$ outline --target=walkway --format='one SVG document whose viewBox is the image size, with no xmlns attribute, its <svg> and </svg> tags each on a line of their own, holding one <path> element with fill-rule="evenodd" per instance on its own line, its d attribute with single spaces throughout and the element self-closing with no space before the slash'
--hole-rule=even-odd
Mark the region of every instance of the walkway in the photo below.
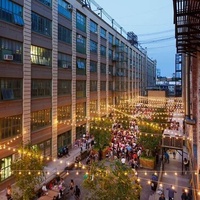
<svg viewBox="0 0 200 200">
<path fill-rule="evenodd" d="M 188 177 L 190 177 L 189 173 L 187 174 L 184 173 L 182 176 L 182 165 L 181 160 L 182 162 L 182 157 L 178 152 L 176 155 L 176 159 L 173 159 L 173 155 L 172 154 L 168 154 L 170 155 L 170 162 L 168 165 L 167 162 L 164 166 L 164 170 L 161 176 L 160 183 L 158 184 L 162 184 L 164 189 L 164 191 L 163 189 L 166 199 L 167 200 L 168 200 L 168 191 L 165 189 L 172 185 L 174 186 L 177 193 L 175 193 L 175 198 L 173 199 L 177 200 L 181 199 L 182 190 L 185 189 L 189 189 L 187 188 L 191 185 L 189 184 L 190 178 Z M 158 193 L 158 189 L 157 192 L 156 192 L 149 197 L 149 200 L 158 200 L 160 195 Z M 186 149 L 183 150 L 186 151 Z"/>
<path fill-rule="evenodd" d="M 73 149 L 69 151 L 70 156 L 67 157 L 63 157 L 58 159 L 54 162 L 54 161 L 49 162 L 47 166 L 43 169 L 48 173 L 46 173 L 45 182 L 49 182 L 51 180 L 59 173 L 63 172 L 66 166 L 71 163 L 74 162 L 76 157 L 80 155 L 80 150 L 82 150 L 78 147 L 74 147 Z M 4 190 L 0 192 L 0 200 L 7 200 L 6 195 L 6 189 L 7 185 L 5 185 L 5 189 Z M 84 146 L 83 151 L 85 148 Z"/>
</svg>

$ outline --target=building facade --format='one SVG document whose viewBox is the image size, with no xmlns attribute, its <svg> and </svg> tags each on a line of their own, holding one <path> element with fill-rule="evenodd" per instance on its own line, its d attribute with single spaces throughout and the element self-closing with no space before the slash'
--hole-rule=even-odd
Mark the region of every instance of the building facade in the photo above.
<svg viewBox="0 0 200 200">
<path fill-rule="evenodd" d="M 189 154 L 190 163 L 190 167 L 191 183 L 193 194 L 193 199 L 199 199 L 200 191 L 200 139 L 200 74 L 200 1 L 196 0 L 173 0 L 174 4 L 174 20 L 176 31 L 176 39 L 177 53 L 182 55 L 178 57 L 181 58 L 182 90 L 182 95 L 184 104 L 185 116 L 185 132 L 186 142 Z M 179 73 L 179 67 L 178 70 Z"/>
<path fill-rule="evenodd" d="M 1 170 L 0 189 L 6 182 L 10 180 L 11 174 L 10 166 L 15 157 L 15 151 L 20 144 L 26 144 L 30 143 L 34 146 L 38 146 L 42 151 L 44 156 L 57 157 L 58 149 L 66 145 L 70 146 L 74 144 L 75 140 L 82 138 L 86 131 L 89 130 L 90 122 L 93 117 L 98 117 L 107 115 L 111 111 L 111 107 L 118 104 L 122 101 L 136 98 L 144 92 L 142 79 L 147 69 L 147 61 L 153 63 L 146 55 L 136 47 L 131 45 L 127 39 L 114 28 L 106 22 L 81 1 L 67 0 L 0 0 L 0 82 L 1 86 L 0 101 L 0 156 Z M 156 70 L 154 64 L 151 70 Z"/>
</svg>

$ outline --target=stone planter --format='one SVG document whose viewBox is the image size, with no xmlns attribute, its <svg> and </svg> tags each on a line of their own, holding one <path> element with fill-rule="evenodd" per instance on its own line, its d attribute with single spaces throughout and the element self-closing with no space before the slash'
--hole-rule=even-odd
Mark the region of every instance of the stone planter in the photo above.
<svg viewBox="0 0 200 200">
<path fill-rule="evenodd" d="M 155 169 L 156 164 L 155 163 L 155 158 L 151 157 L 140 157 L 140 167 L 148 169 Z"/>
</svg>

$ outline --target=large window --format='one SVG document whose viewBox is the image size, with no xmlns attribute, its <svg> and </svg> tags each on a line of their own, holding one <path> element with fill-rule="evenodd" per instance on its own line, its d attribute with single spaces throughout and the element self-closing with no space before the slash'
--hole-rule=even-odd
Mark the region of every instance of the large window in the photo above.
<svg viewBox="0 0 200 200">
<path fill-rule="evenodd" d="M 100 84 L 100 90 L 102 91 L 106 91 L 106 81 L 101 81 Z"/>
<path fill-rule="evenodd" d="M 41 65 L 51 66 L 51 59 L 52 55 L 51 54 L 51 50 L 46 49 L 44 48 L 31 45 L 31 63 Z"/>
<path fill-rule="evenodd" d="M 90 40 L 90 52 L 95 53 L 96 55 L 97 51 L 97 42 L 96 42 L 92 40 Z"/>
<path fill-rule="evenodd" d="M 100 67 L 100 71 L 102 74 L 106 74 L 106 64 L 101 63 Z"/>
<path fill-rule="evenodd" d="M 117 38 L 115 38 L 115 45 L 119 46 L 119 39 Z"/>
<path fill-rule="evenodd" d="M 71 144 L 72 137 L 71 134 L 71 130 L 66 132 L 65 132 L 58 136 L 57 140 L 57 144 L 58 150 L 63 147 L 68 146 L 72 145 Z"/>
<path fill-rule="evenodd" d="M 79 34 L 77 34 L 76 43 L 76 51 L 83 54 L 86 54 L 86 38 Z"/>
<path fill-rule="evenodd" d="M 58 10 L 59 14 L 60 14 L 66 17 L 66 18 L 71 20 L 72 16 L 72 13 L 70 9 L 68 9 L 68 8 L 70 4 L 64 0 L 58 0 Z"/>
<path fill-rule="evenodd" d="M 48 157 L 46 156 L 51 156 L 52 152 L 51 154 L 52 150 L 52 146 L 51 148 L 52 144 L 51 146 L 51 140 L 47 140 L 41 143 L 37 144 L 37 146 L 40 150 L 42 152 L 43 156 Z"/>
<path fill-rule="evenodd" d="M 20 79 L 12 79 L 4 78 L 0 78 L 0 90 L 1 88 L 0 95 L 0 101 L 5 100 L 9 100 L 22 99 L 22 80 Z"/>
<path fill-rule="evenodd" d="M 47 6 L 51 7 L 52 3 L 52 1 L 50 0 L 39 0 L 41 3 Z"/>
<path fill-rule="evenodd" d="M 6 21 L 19 25 L 24 25 L 23 16 L 23 7 L 17 4 L 12 1 L 8 0 L 0 0 L 0 19 Z"/>
<path fill-rule="evenodd" d="M 113 50 L 109 49 L 109 60 L 112 60 L 113 58 Z"/>
<path fill-rule="evenodd" d="M 97 62 L 93 61 L 90 61 L 90 72 L 97 72 Z"/>
<path fill-rule="evenodd" d="M 13 137 L 14 136 L 18 135 L 22 133 L 22 116 L 20 115 L 17 115 L 8 117 L 0 118 L 0 139 L 4 139 Z"/>
<path fill-rule="evenodd" d="M 101 56 L 106 56 L 106 47 L 102 45 L 100 47 L 100 52 Z"/>
<path fill-rule="evenodd" d="M 100 27 L 100 36 L 105 39 L 106 39 L 106 30 L 104 28 Z"/>
<path fill-rule="evenodd" d="M 98 109 L 97 104 L 97 100 L 92 100 L 94 101 L 90 101 L 90 113 L 92 114 L 96 114 Z"/>
<path fill-rule="evenodd" d="M 109 43 L 112 44 L 113 44 L 113 38 L 114 38 L 112 34 L 110 32 L 109 34 Z"/>
<path fill-rule="evenodd" d="M 58 53 L 58 67 L 63 68 L 71 69 L 72 67 L 72 56 L 70 55 L 65 54 L 61 53 Z"/>
<path fill-rule="evenodd" d="M 0 160 L 1 166 L 0 164 L 1 169 L 0 176 L 0 180 L 1 182 L 5 180 L 6 179 L 11 176 L 11 170 L 12 156 L 8 156 L 8 157 L 3 158 Z"/>
<path fill-rule="evenodd" d="M 86 75 L 86 60 L 81 58 L 77 58 L 77 63 L 76 74 L 81 75 Z"/>
<path fill-rule="evenodd" d="M 83 138 L 83 135 L 86 134 L 86 125 L 82 125 L 78 127 L 76 127 L 76 139 L 80 139 Z"/>
<path fill-rule="evenodd" d="M 0 60 L 6 60 L 18 62 L 22 62 L 23 56 L 22 58 L 23 52 L 23 44 L 20 42 L 8 39 L 2 38 L 0 38 Z"/>
<path fill-rule="evenodd" d="M 106 113 L 106 99 L 101 99 L 100 102 L 100 108 L 102 115 L 105 111 Z"/>
<path fill-rule="evenodd" d="M 86 103 L 84 102 L 85 103 L 80 103 L 76 105 L 76 119 L 77 121 L 82 120 L 84 120 L 86 116 Z"/>
<path fill-rule="evenodd" d="M 31 16 L 32 20 L 32 24 L 31 22 L 32 27 L 32 31 L 34 31 L 41 34 L 49 36 L 51 36 L 52 28 L 51 20 L 48 19 L 40 15 L 33 12 L 32 12 Z"/>
<path fill-rule="evenodd" d="M 77 11 L 76 16 L 76 28 L 84 32 L 86 32 L 86 16 L 81 13 Z"/>
<path fill-rule="evenodd" d="M 59 40 L 66 43 L 71 44 L 72 42 L 72 31 L 69 29 L 63 26 L 59 25 L 58 26 L 58 40 Z"/>
<path fill-rule="evenodd" d="M 90 31 L 97 34 L 98 25 L 94 22 L 95 21 L 90 20 Z"/>
<path fill-rule="evenodd" d="M 112 91 L 113 91 L 113 81 L 109 81 L 109 90 Z"/>
<path fill-rule="evenodd" d="M 34 97 L 42 97 L 51 96 L 51 80 L 43 80 L 33 79 L 32 81 L 31 96 Z"/>
<path fill-rule="evenodd" d="M 76 81 L 76 97 L 79 98 L 87 96 L 86 95 L 86 81 Z"/>
<path fill-rule="evenodd" d="M 93 91 L 97 91 L 97 81 L 90 81 L 90 91 L 92 92 Z"/>
<path fill-rule="evenodd" d="M 44 109 L 46 110 L 41 110 L 34 112 L 31 113 L 31 131 L 35 131 L 45 127 L 51 125 L 51 109 Z"/>
<path fill-rule="evenodd" d="M 58 95 L 71 95 L 71 80 L 58 80 Z"/>
<path fill-rule="evenodd" d="M 113 75 L 113 66 L 111 65 L 109 65 L 109 75 Z"/>
<path fill-rule="evenodd" d="M 64 106 L 58 107 L 57 114 L 57 119 L 59 123 L 64 123 L 69 120 L 71 120 L 71 105 L 66 105 L 68 106 Z"/>
</svg>

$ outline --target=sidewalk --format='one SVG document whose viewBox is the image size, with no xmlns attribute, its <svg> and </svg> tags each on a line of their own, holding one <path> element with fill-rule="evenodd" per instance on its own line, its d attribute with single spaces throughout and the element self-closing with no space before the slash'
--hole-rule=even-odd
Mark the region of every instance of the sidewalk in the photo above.
<svg viewBox="0 0 200 200">
<path fill-rule="evenodd" d="M 44 167 L 44 171 L 46 172 L 46 176 L 44 182 L 48 182 L 53 179 L 56 175 L 62 173 L 64 170 L 66 166 L 75 161 L 75 158 L 80 155 L 80 151 L 81 151 L 80 147 L 74 147 L 69 151 L 69 155 L 71 156 L 65 157 L 60 158 L 55 161 L 53 161 L 49 162 L 47 166 Z M 5 189 L 2 191 L 0 191 L 0 200 L 7 200 L 6 195 L 6 186 L 8 185 L 5 185 Z M 83 150 L 84 152 L 86 149 L 84 145 Z"/>
<path fill-rule="evenodd" d="M 164 170 L 161 176 L 160 183 L 159 181 L 158 188 L 161 183 L 163 186 L 163 191 L 165 195 L 166 200 L 168 200 L 168 191 L 165 189 L 172 185 L 174 186 L 176 191 L 174 200 L 178 200 L 181 199 L 182 191 L 184 189 L 188 189 L 189 185 L 190 178 L 189 177 L 189 173 L 187 174 L 184 173 L 182 176 L 182 165 L 181 160 L 182 162 L 182 157 L 178 152 L 176 155 L 176 159 L 173 159 L 173 155 L 172 154 L 168 154 L 170 155 L 170 162 L 169 164 L 167 163 L 164 164 Z M 154 194 L 150 195 L 149 200 L 158 200 L 160 196 L 156 191 Z M 186 151 L 185 148 L 184 151 Z"/>
</svg>

